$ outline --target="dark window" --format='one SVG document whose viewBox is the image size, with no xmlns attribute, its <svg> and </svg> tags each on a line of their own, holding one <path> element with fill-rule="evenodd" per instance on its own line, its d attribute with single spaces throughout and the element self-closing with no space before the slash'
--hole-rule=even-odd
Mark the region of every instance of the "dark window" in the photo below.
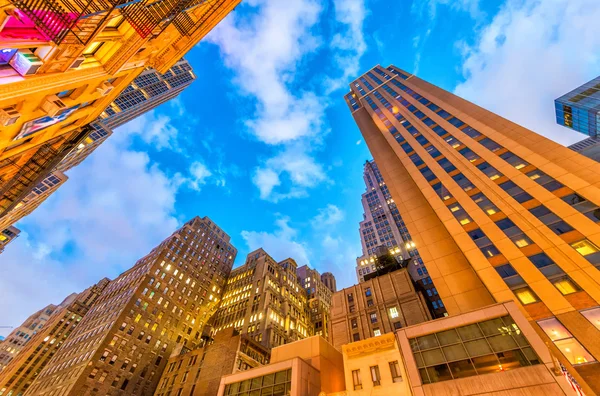
<svg viewBox="0 0 600 396">
<path fill-rule="evenodd" d="M 518 274 L 510 264 L 505 264 L 494 268 L 502 278 L 505 278 L 513 276 L 518 275 Z"/>
<path fill-rule="evenodd" d="M 479 228 L 468 232 L 469 235 L 474 241 L 484 237 L 486 236 L 484 232 L 480 229 Z"/>
<path fill-rule="evenodd" d="M 476 138 L 482 135 L 481 134 L 481 133 L 475 129 L 469 126 L 468 126 L 461 131 L 463 132 L 472 138 Z"/>
<path fill-rule="evenodd" d="M 421 172 L 426 179 L 426 180 L 431 181 L 435 179 L 436 179 L 436 177 L 434 173 L 426 166 L 426 167 L 420 169 Z"/>
<path fill-rule="evenodd" d="M 491 139 L 486 137 L 479 141 L 479 143 L 493 152 L 497 151 L 503 148 L 503 147 Z"/>
<path fill-rule="evenodd" d="M 445 129 L 440 126 L 437 126 L 433 128 L 433 131 L 440 136 L 442 136 L 448 133 Z"/>
<path fill-rule="evenodd" d="M 465 157 L 465 158 L 471 162 L 473 162 L 480 158 L 478 155 L 469 148 L 467 147 L 466 147 L 458 151 Z"/>
<path fill-rule="evenodd" d="M 411 160 L 417 167 L 423 164 L 424 162 L 420 157 L 418 154 L 414 154 L 409 157 Z"/>
<path fill-rule="evenodd" d="M 415 138 L 421 145 L 425 145 L 426 144 L 430 142 L 422 135 L 420 135 Z"/>
<path fill-rule="evenodd" d="M 475 186 L 471 183 L 469 179 L 461 173 L 460 173 L 453 176 L 452 177 L 455 181 L 464 191 L 468 191 L 474 188 Z"/>
<path fill-rule="evenodd" d="M 545 253 L 541 253 L 528 257 L 531 262 L 538 268 L 542 268 L 546 266 L 554 264 L 553 260 L 548 257 Z"/>
<path fill-rule="evenodd" d="M 496 224 L 500 229 L 505 230 L 512 227 L 515 227 L 515 225 L 510 219 L 506 218 L 496 222 Z"/>
<path fill-rule="evenodd" d="M 546 207 L 543 205 L 541 205 L 530 209 L 530 211 L 535 217 L 539 218 L 548 214 L 549 214 L 553 213 Z"/>
<path fill-rule="evenodd" d="M 413 151 L 413 150 L 409 143 L 405 142 L 407 143 L 403 143 L 401 146 L 405 152 L 407 154 Z"/>
<path fill-rule="evenodd" d="M 573 229 L 569 224 L 561 220 L 555 223 L 549 224 L 548 226 L 552 231 L 558 235 L 559 235 L 572 231 Z"/>
<path fill-rule="evenodd" d="M 447 158 L 443 158 L 437 161 L 440 166 L 447 172 L 449 173 L 456 169 L 456 168 Z"/>
</svg>

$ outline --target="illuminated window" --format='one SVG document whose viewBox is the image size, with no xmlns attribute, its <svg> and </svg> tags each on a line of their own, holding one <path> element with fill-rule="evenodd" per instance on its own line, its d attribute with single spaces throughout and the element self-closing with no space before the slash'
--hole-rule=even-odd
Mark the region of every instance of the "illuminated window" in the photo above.
<svg viewBox="0 0 600 396">
<path fill-rule="evenodd" d="M 534 303 L 538 301 L 537 297 L 529 287 L 526 287 L 515 290 L 514 291 L 515 295 L 516 295 L 520 302 L 524 305 Z"/>
<path fill-rule="evenodd" d="M 596 361 L 592 355 L 588 352 L 556 318 L 551 318 L 536 322 L 554 343 L 555 345 L 569 361 L 573 365 L 581 364 Z"/>
<path fill-rule="evenodd" d="M 513 241 L 517 247 L 521 248 L 530 245 L 530 244 L 531 241 L 526 237 L 522 235 L 520 238 L 516 239 Z"/>
<path fill-rule="evenodd" d="M 93 57 L 97 52 L 104 44 L 104 42 L 92 42 L 83 52 L 83 56 L 86 57 Z"/>
<path fill-rule="evenodd" d="M 593 244 L 593 243 L 586 239 L 580 241 L 572 243 L 571 246 L 579 253 L 583 256 L 586 256 L 595 253 L 599 251 L 598 247 Z"/>
<path fill-rule="evenodd" d="M 600 307 L 596 307 L 598 308 L 588 309 L 590 310 L 581 311 L 581 314 L 585 317 L 599 330 L 600 330 Z"/>
<path fill-rule="evenodd" d="M 580 290 L 578 286 L 570 279 L 567 277 L 556 280 L 551 281 L 557 289 L 564 295 L 566 295 L 574 293 Z"/>
<path fill-rule="evenodd" d="M 393 318 L 397 318 L 399 315 L 398 311 L 396 307 L 393 307 L 389 309 L 390 317 Z"/>
<path fill-rule="evenodd" d="M 380 336 L 381 334 L 381 330 L 379 328 L 375 328 L 374 331 L 374 336 Z"/>
<path fill-rule="evenodd" d="M 124 19 L 123 15 L 118 15 L 109 20 L 109 21 L 106 26 L 108 28 L 117 28 L 121 25 L 124 20 Z"/>
</svg>

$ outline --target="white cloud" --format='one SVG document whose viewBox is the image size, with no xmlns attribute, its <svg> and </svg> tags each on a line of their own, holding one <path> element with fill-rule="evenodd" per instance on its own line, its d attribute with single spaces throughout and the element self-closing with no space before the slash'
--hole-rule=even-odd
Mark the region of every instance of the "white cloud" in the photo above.
<svg viewBox="0 0 600 396">
<path fill-rule="evenodd" d="M 358 139 L 360 140 L 357 140 L 356 145 L 360 145 L 362 141 L 363 140 Z"/>
<path fill-rule="evenodd" d="M 257 249 L 261 247 L 276 260 L 280 261 L 292 257 L 299 265 L 310 264 L 308 250 L 307 246 L 304 243 L 297 241 L 298 231 L 289 225 L 290 217 L 278 215 L 275 222 L 276 228 L 274 232 L 270 233 L 262 231 L 242 231 L 241 235 L 246 243 L 250 251 Z"/>
<path fill-rule="evenodd" d="M 188 181 L 189 185 L 193 190 L 200 191 L 202 186 L 207 183 L 207 179 L 211 177 L 212 173 L 206 166 L 203 162 L 199 161 L 194 161 L 190 167 L 190 177 Z M 221 180 L 220 179 L 216 181 L 218 184 Z M 223 180 L 222 185 L 226 184 Z"/>
<path fill-rule="evenodd" d="M 304 197 L 307 193 L 307 189 L 315 186 L 326 180 L 326 176 L 322 166 L 311 156 L 301 148 L 290 146 L 276 156 L 269 159 L 262 165 L 255 170 L 253 177 L 253 182 L 259 189 L 261 199 L 277 202 L 282 199 Z M 280 192 L 275 190 L 275 188 L 281 186 L 283 177 L 288 177 L 292 187 L 286 192 Z"/>
<path fill-rule="evenodd" d="M 336 31 L 338 31 L 333 37 L 330 46 L 334 53 L 334 58 L 335 64 L 341 73 L 337 78 L 328 77 L 325 81 L 326 89 L 326 93 L 331 93 L 343 87 L 347 87 L 350 81 L 358 77 L 360 66 L 360 59 L 367 49 L 363 33 L 363 24 L 367 14 L 365 7 L 364 0 L 334 0 L 335 16 L 337 22 Z"/>
<path fill-rule="evenodd" d="M 564 144 L 570 144 L 585 137 L 555 124 L 553 100 L 558 97 L 597 76 L 600 69 L 600 37 L 597 26 L 600 16 L 600 4 L 597 0 L 509 1 L 500 10 L 489 25 L 485 26 L 474 45 L 460 44 L 465 57 L 463 68 L 466 81 L 456 87 L 455 93 L 548 137 Z"/>
<path fill-rule="evenodd" d="M 235 71 L 234 85 L 255 102 L 255 116 L 243 121 L 250 134 L 259 141 L 276 148 L 272 157 L 263 159 L 253 173 L 252 180 L 259 190 L 260 198 L 276 202 L 280 200 L 306 196 L 308 190 L 327 180 L 322 166 L 315 158 L 314 151 L 322 147 L 323 140 L 329 131 L 324 121 L 328 99 L 315 81 L 305 81 L 302 68 L 321 45 L 322 37 L 318 35 L 316 28 L 323 10 L 321 2 L 314 0 L 250 0 L 241 7 L 253 8 L 242 17 L 234 13 L 219 24 L 209 36 L 208 40 L 218 45 L 226 65 Z M 341 31 L 333 38 L 331 47 L 335 59 L 336 75 L 343 74 L 339 79 L 348 80 L 348 76 L 358 72 L 358 61 L 365 49 L 362 27 L 365 12 L 362 0 L 336 0 L 336 28 Z M 327 79 L 327 85 L 330 89 L 334 80 Z"/>
<path fill-rule="evenodd" d="M 178 129 L 173 126 L 170 117 L 163 114 L 159 114 L 154 110 L 152 110 L 132 120 L 126 124 L 115 129 L 115 131 L 110 139 L 126 142 L 130 141 L 133 137 L 139 137 L 145 143 L 153 146 L 159 150 L 170 150 L 178 152 L 182 151 L 178 144 Z"/>
<path fill-rule="evenodd" d="M 311 224 L 316 228 L 323 228 L 331 226 L 336 224 L 342 221 L 345 217 L 345 213 L 339 208 L 335 205 L 329 204 L 324 208 L 318 209 L 318 214 L 311 220 Z"/>
<path fill-rule="evenodd" d="M 179 187 L 176 179 L 170 178 L 144 153 L 126 149 L 122 141 L 111 137 L 80 165 L 69 172 L 70 179 L 62 186 L 34 212 L 16 225 L 23 230 L 22 235 L 9 245 L 0 256 L 3 274 L 13 273 L 19 276 L 0 277 L 0 289 L 2 293 L 0 308 L 3 324 L 17 326 L 29 314 L 52 302 L 56 303 L 72 292 L 83 290 L 104 276 L 115 276 L 132 265 L 177 228 L 178 222 L 174 215 L 175 196 Z"/>
</svg>

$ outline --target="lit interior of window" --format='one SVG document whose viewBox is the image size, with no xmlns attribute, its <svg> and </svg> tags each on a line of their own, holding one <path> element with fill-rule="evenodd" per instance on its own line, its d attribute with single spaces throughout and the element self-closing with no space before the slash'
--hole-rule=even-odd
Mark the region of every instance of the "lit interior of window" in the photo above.
<svg viewBox="0 0 600 396">
<path fill-rule="evenodd" d="M 554 281 L 554 285 L 563 295 L 567 295 L 578 291 L 578 289 L 573 282 L 569 279 L 562 279 L 555 282 Z"/>
<path fill-rule="evenodd" d="M 465 225 L 471 222 L 472 221 L 468 218 L 463 218 L 465 219 L 460 220 L 460 224 L 463 225 Z"/>
<path fill-rule="evenodd" d="M 581 364 L 595 361 L 592 355 L 588 353 L 575 338 L 571 338 L 567 339 L 561 340 L 555 342 L 555 344 L 561 351 L 569 361 L 572 365 Z"/>
<path fill-rule="evenodd" d="M 523 238 L 519 239 L 514 241 L 514 242 L 517 246 L 521 248 L 522 247 L 528 246 L 530 244 L 528 240 L 526 238 Z"/>
<path fill-rule="evenodd" d="M 577 250 L 577 252 L 584 256 L 598 252 L 598 248 L 588 240 L 584 238 L 584 240 L 577 242 L 571 244 L 572 247 Z"/>
<path fill-rule="evenodd" d="M 582 311 L 581 314 L 585 317 L 599 330 L 600 330 L 600 307 L 588 310 Z"/>
<path fill-rule="evenodd" d="M 522 288 L 524 289 L 519 289 L 514 291 L 515 294 L 522 304 L 526 305 L 527 304 L 533 303 L 537 301 L 537 299 L 534 293 L 528 288 Z"/>
<path fill-rule="evenodd" d="M 499 178 L 500 176 L 497 174 L 490 176 L 491 181 L 492 180 L 495 180 Z"/>
<path fill-rule="evenodd" d="M 492 215 L 498 212 L 495 209 L 491 208 L 490 208 L 486 210 L 486 212 L 488 215 Z"/>
</svg>

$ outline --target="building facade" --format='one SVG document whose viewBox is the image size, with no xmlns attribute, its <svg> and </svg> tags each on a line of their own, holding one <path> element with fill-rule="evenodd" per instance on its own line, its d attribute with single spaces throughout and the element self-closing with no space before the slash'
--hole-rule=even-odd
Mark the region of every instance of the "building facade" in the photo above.
<svg viewBox="0 0 600 396">
<path fill-rule="evenodd" d="M 325 286 L 329 288 L 333 294 L 334 293 L 338 290 L 337 289 L 336 280 L 334 275 L 330 272 L 326 272 L 321 275 L 321 280 Z"/>
<path fill-rule="evenodd" d="M 449 314 L 455 315 L 502 301 L 513 300 L 549 344 L 554 355 L 588 394 L 600 393 L 600 345 L 596 342 L 600 334 L 600 287 L 598 270 L 600 261 L 600 164 L 395 67 L 384 68 L 377 66 L 351 84 L 351 91 L 345 99 L 376 161 L 409 232 Z"/>
<path fill-rule="evenodd" d="M 578 153 L 596 161 L 600 161 L 600 136 L 595 136 L 593 137 L 589 137 L 567 147 L 572 150 L 578 152 Z"/>
<path fill-rule="evenodd" d="M 600 135 L 600 76 L 599 76 L 555 100 L 555 105 L 556 121 L 558 124 L 572 129 L 583 134 L 594 137 Z"/>
<path fill-rule="evenodd" d="M 375 161 L 367 161 L 364 166 L 364 172 L 363 177 L 367 190 L 362 196 L 362 203 L 364 211 L 364 218 L 359 227 L 363 255 L 357 259 L 356 272 L 359 283 L 364 281 L 366 275 L 376 272 L 378 257 L 389 254 L 399 261 L 411 259 L 406 266 L 411 277 L 425 297 L 429 309 L 433 317 L 442 317 L 447 313 L 441 300 L 417 249 L 414 244 L 399 211 L 379 170 Z"/>
<path fill-rule="evenodd" d="M 237 251 L 229 242 L 230 237 L 209 219 L 196 217 L 188 222 L 135 264 L 131 269 L 120 275 L 107 286 L 94 305 L 27 391 L 27 395 L 112 395 L 121 394 L 152 395 L 172 351 L 177 347 L 192 349 L 201 342 L 205 325 L 217 308 Z"/>
<path fill-rule="evenodd" d="M 180 1 L 176 0 L 167 2 L 148 10 L 149 0 L 137 0 L 132 2 L 108 1 L 82 3 L 74 0 L 46 1 L 39 2 L 1 0 L 0 24 L 0 123 L 3 133 L 0 139 L 0 217 L 5 215 L 74 148 L 78 146 L 93 129 L 87 128 L 133 80 L 148 67 L 153 67 L 160 73 L 165 73 L 179 60 L 238 4 L 240 0 Z"/>
<path fill-rule="evenodd" d="M 38 207 L 69 178 L 65 174 L 59 171 L 54 171 L 47 176 L 42 180 L 5 216 L 0 218 L 0 228 L 5 227 L 7 228 L 32 212 Z"/>
<path fill-rule="evenodd" d="M 27 318 L 21 325 L 13 330 L 0 345 L 0 370 L 3 370 L 10 362 L 14 358 L 15 358 L 24 347 L 38 332 L 42 330 L 45 324 L 58 307 L 56 305 L 50 304 Z"/>
<path fill-rule="evenodd" d="M 9 226 L 3 230 L 0 234 L 0 253 L 2 253 L 7 245 L 18 237 L 20 233 L 19 229 L 13 226 Z"/>
<path fill-rule="evenodd" d="M 313 336 L 292 343 L 273 348 L 270 364 L 246 371 L 223 376 L 220 382 L 218 396 L 242 396 L 250 394 L 260 396 L 295 396 L 344 395 L 344 370 L 342 354 L 320 336 Z"/>
<path fill-rule="evenodd" d="M 310 268 L 306 265 L 297 268 L 297 276 L 299 282 L 306 291 L 307 295 L 311 318 L 311 322 L 315 327 L 310 333 L 315 335 L 319 335 L 329 341 L 330 331 L 330 318 L 332 291 L 322 280 L 323 278 L 318 271 Z M 329 282 L 335 284 L 335 279 L 332 274 L 331 277 L 328 277 Z"/>
<path fill-rule="evenodd" d="M 80 293 L 74 298 L 69 298 L 59 306 L 48 320 L 42 330 L 37 333 L 0 373 L 0 395 L 23 395 L 31 384 L 65 341 L 105 288 L 110 282 L 109 278 L 104 278 L 93 286 Z"/>
<path fill-rule="evenodd" d="M 160 380 L 155 396 L 168 396 L 172 394 L 203 396 L 216 396 L 222 376 L 231 374 L 262 366 L 268 363 L 270 358 L 270 350 L 245 335 L 240 334 L 233 327 L 219 333 L 212 339 L 208 340 L 203 347 L 192 350 L 184 350 L 179 354 L 172 355 Z"/>
<path fill-rule="evenodd" d="M 250 253 L 247 257 L 245 264 L 233 270 L 227 282 L 223 299 L 212 323 L 216 333 L 229 328 L 234 328 L 241 334 L 246 335 L 270 349 L 274 347 L 311 336 L 314 326 L 311 321 L 311 315 L 307 297 L 304 287 L 298 280 L 296 272 L 297 266 L 293 259 L 287 259 L 280 262 L 276 261 L 261 248 Z"/>
<path fill-rule="evenodd" d="M 401 269 L 380 275 L 364 282 L 341 290 L 335 293 L 332 298 L 331 321 L 331 342 L 337 349 L 348 343 L 392 332 L 400 328 L 430 320 L 431 316 L 423 298 L 415 289 L 407 269 Z"/>
</svg>

